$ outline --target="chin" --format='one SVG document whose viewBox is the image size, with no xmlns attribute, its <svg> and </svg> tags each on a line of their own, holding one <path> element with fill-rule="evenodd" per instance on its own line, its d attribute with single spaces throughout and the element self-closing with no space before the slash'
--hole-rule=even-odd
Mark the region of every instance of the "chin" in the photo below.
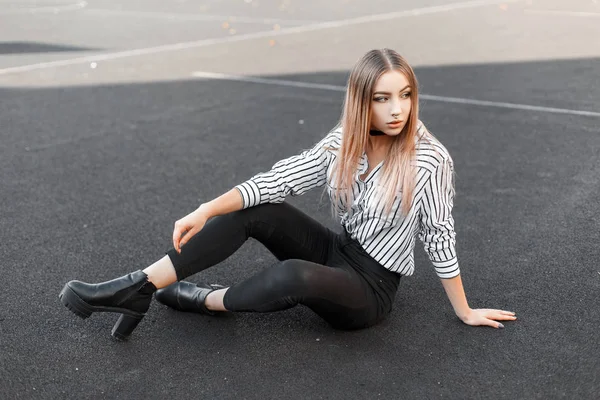
<svg viewBox="0 0 600 400">
<path fill-rule="evenodd" d="M 383 132 L 388 136 L 398 136 L 403 131 L 404 127 L 399 128 L 393 129 L 387 128 L 384 130 L 380 130 Z"/>
</svg>

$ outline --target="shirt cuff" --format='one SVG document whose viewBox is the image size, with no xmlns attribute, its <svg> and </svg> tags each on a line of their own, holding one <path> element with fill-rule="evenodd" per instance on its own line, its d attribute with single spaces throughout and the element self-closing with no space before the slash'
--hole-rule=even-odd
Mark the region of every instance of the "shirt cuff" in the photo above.
<svg viewBox="0 0 600 400">
<path fill-rule="evenodd" d="M 452 258 L 454 259 L 443 261 L 432 261 L 436 272 L 439 278 L 446 279 L 454 278 L 460 274 L 460 271 L 457 257 Z"/>
<path fill-rule="evenodd" d="M 240 192 L 243 200 L 243 209 L 255 206 L 261 204 L 261 200 L 260 191 L 258 185 L 251 178 L 249 180 L 240 184 L 234 187 Z"/>
</svg>

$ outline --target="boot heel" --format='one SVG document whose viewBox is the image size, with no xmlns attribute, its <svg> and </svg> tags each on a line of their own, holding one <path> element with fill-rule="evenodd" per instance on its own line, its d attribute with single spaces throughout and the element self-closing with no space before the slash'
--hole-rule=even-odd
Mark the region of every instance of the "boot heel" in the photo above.
<svg viewBox="0 0 600 400">
<path fill-rule="evenodd" d="M 131 334 L 144 317 L 144 315 L 134 316 L 122 314 L 116 323 L 111 332 L 112 336 L 119 340 L 127 340 Z"/>
</svg>

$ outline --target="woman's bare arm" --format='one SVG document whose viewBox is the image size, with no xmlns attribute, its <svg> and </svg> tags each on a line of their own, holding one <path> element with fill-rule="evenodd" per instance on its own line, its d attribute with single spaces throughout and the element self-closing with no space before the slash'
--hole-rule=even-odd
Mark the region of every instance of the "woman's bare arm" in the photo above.
<svg viewBox="0 0 600 400">
<path fill-rule="evenodd" d="M 516 320 L 516 316 L 514 312 L 502 310 L 490 309 L 471 309 L 468 305 L 460 274 L 456 277 L 448 279 L 442 279 L 443 286 L 457 316 L 466 324 L 475 326 L 480 325 L 485 325 L 497 328 L 504 328 L 503 324 L 496 321 L 501 320 Z"/>
<path fill-rule="evenodd" d="M 201 205 L 198 210 L 203 213 L 209 218 L 216 216 L 227 214 L 231 212 L 241 210 L 243 207 L 243 200 L 239 191 L 234 188 L 222 195 L 208 202 Z"/>
</svg>

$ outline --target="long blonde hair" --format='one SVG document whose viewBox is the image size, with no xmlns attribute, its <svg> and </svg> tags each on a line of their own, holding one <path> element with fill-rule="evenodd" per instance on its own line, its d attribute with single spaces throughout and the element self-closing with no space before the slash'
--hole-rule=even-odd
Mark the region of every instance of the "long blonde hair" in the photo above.
<svg viewBox="0 0 600 400">
<path fill-rule="evenodd" d="M 418 121 L 418 83 L 413 70 L 404 58 L 391 49 L 370 50 L 356 63 L 349 76 L 343 110 L 338 126 L 342 126 L 343 136 L 334 168 L 334 197 L 337 205 L 343 199 L 349 211 L 352 201 L 352 187 L 362 154 L 367 148 L 371 126 L 372 97 L 376 82 L 386 71 L 400 71 L 406 78 L 411 88 L 411 110 L 406 124 L 401 133 L 395 137 L 385 157 L 379 183 L 381 190 L 377 193 L 382 197 L 386 215 L 390 211 L 398 194 L 402 191 L 401 204 L 401 213 L 406 216 L 412 204 L 415 181 L 415 168 L 412 162 L 415 156 L 415 143 Z"/>
</svg>

